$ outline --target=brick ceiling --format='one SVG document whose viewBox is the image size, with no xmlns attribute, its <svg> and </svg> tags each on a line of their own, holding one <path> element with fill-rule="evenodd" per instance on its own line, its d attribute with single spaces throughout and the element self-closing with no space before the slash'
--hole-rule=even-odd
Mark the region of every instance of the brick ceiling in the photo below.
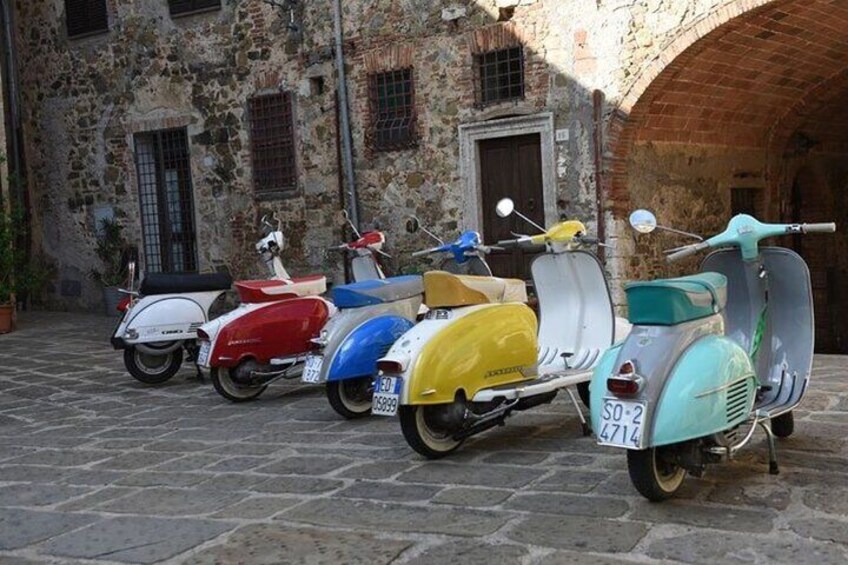
<svg viewBox="0 0 848 565">
<path fill-rule="evenodd" d="M 848 0 L 787 0 L 773 3 L 732 20 L 704 37 L 674 60 L 648 88 L 634 108 L 631 117 L 641 124 L 636 135 L 636 141 L 660 141 L 760 147 L 766 145 L 771 130 L 799 129 L 814 140 L 822 142 L 848 142 Z"/>
</svg>

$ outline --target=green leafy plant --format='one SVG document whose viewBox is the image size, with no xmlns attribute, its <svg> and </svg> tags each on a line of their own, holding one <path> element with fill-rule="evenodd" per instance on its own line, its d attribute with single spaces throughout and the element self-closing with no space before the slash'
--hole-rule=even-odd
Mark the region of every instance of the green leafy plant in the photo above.
<svg viewBox="0 0 848 565">
<path fill-rule="evenodd" d="M 90 277 L 105 287 L 112 287 L 121 285 L 126 277 L 125 261 L 130 246 L 123 235 L 123 227 L 117 220 L 105 218 L 101 220 L 102 235 L 98 239 L 95 251 L 103 266 L 102 270 L 94 269 L 90 270 Z"/>
<path fill-rule="evenodd" d="M 7 214 L 0 209 L 0 305 L 11 303 L 11 295 L 27 292 L 30 283 L 26 250 L 22 245 L 22 241 L 26 241 L 26 224 L 24 212 L 18 208 L 14 208 Z"/>
</svg>

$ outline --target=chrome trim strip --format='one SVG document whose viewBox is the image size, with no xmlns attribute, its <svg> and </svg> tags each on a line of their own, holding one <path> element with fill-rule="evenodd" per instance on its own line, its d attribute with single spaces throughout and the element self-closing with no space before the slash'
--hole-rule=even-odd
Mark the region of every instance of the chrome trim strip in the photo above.
<svg viewBox="0 0 848 565">
<path fill-rule="evenodd" d="M 700 393 L 695 395 L 695 398 L 700 398 L 731 387 L 736 384 L 756 376 L 754 373 L 751 373 L 746 375 L 735 380 L 718 387 L 704 391 Z"/>
</svg>

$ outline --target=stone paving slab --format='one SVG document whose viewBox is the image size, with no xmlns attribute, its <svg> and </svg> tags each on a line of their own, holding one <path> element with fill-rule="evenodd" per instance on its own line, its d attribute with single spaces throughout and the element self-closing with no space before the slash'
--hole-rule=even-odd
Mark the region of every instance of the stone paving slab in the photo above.
<svg viewBox="0 0 848 565">
<path fill-rule="evenodd" d="M 765 445 L 760 437 L 732 464 L 711 468 L 702 479 L 688 477 L 678 499 L 658 505 L 645 502 L 630 485 L 624 455 L 581 436 L 574 410 L 563 400 L 517 415 L 506 425 L 471 439 L 446 461 L 428 462 L 408 449 L 395 420 L 378 418 L 345 421 L 332 411 L 321 388 L 276 383 L 257 402 L 235 405 L 222 399 L 187 366 L 165 386 L 154 387 L 135 382 L 123 369 L 121 358 L 107 343 L 114 320 L 93 316 L 26 312 L 19 331 L 0 337 L 0 563 L 27 565 L 33 563 L 377 563 L 520 563 L 524 565 L 654 563 L 848 563 L 848 358 L 818 355 L 808 402 L 796 413 L 796 435 L 780 442 L 781 475 L 768 475 Z"/>
</svg>

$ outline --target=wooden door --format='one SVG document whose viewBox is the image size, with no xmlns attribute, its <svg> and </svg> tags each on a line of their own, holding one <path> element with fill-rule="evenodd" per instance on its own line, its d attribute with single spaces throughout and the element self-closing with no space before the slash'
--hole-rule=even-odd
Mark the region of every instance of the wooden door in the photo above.
<svg viewBox="0 0 848 565">
<path fill-rule="evenodd" d="M 498 240 L 513 239 L 511 232 L 534 235 L 539 231 L 515 214 L 507 218 L 499 218 L 494 210 L 499 199 L 507 197 L 514 199 L 516 209 L 541 226 L 545 226 L 544 212 L 540 134 L 525 135 L 484 140 L 479 142 L 479 158 L 482 192 L 483 220 L 483 239 L 488 244 L 495 244 Z M 530 279 L 530 263 L 540 250 L 530 251 L 514 249 L 506 251 L 494 252 L 487 258 L 495 276 Z"/>
</svg>

